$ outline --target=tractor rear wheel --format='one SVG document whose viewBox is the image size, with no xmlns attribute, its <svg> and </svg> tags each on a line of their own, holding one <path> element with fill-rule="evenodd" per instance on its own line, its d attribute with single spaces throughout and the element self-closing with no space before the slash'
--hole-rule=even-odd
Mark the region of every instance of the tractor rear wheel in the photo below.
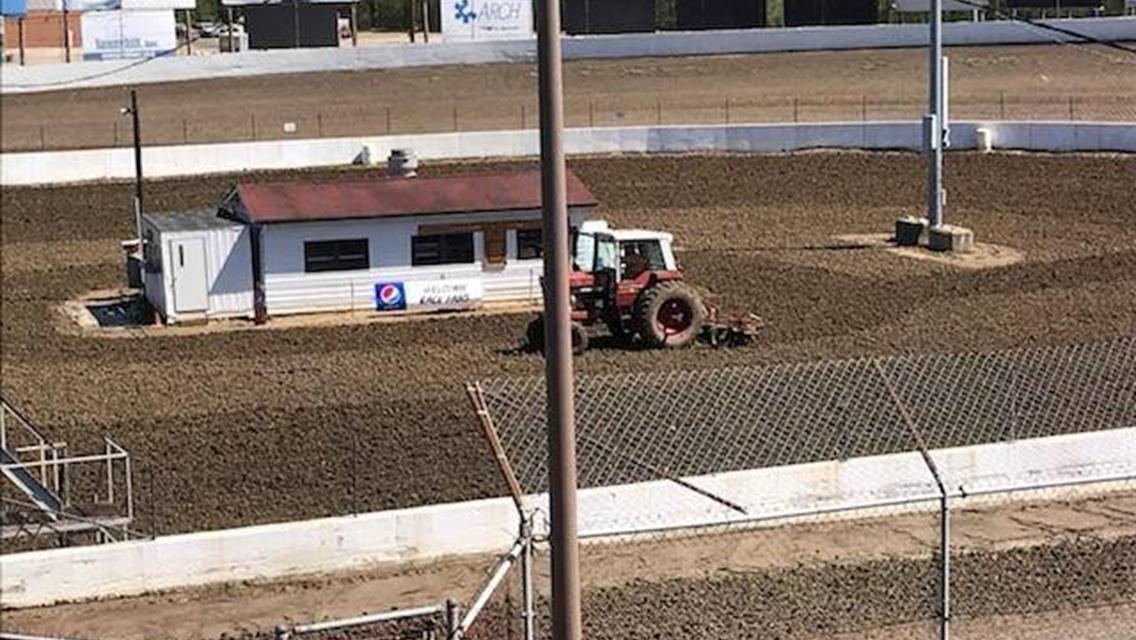
<svg viewBox="0 0 1136 640">
<path fill-rule="evenodd" d="M 544 352 L 544 318 L 543 314 L 533 319 L 528 325 L 526 331 L 526 347 L 530 350 Z M 571 330 L 572 350 L 575 355 L 581 354 L 588 349 L 589 338 L 584 326 L 578 322 L 571 322 Z"/>
<path fill-rule="evenodd" d="M 652 348 L 676 348 L 688 345 L 701 333 L 704 316 L 704 307 L 698 293 L 680 281 L 668 281 L 657 284 L 641 293 L 636 303 L 633 316 L 635 330 L 646 345 Z"/>
</svg>

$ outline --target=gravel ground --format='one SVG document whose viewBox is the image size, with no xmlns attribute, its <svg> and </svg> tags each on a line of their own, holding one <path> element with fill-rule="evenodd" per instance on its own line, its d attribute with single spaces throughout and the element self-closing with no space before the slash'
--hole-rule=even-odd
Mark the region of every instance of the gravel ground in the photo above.
<svg viewBox="0 0 1136 640">
<path fill-rule="evenodd" d="M 117 286 L 122 281 L 118 241 L 131 233 L 129 184 L 4 190 L 2 196 L 3 273 L 3 394 L 76 451 L 95 445 L 98 433 L 112 434 L 135 458 L 139 528 L 165 533 L 295 519 L 498 495 L 502 490 L 472 421 L 460 386 L 467 380 L 540 373 L 540 357 L 515 353 L 527 317 L 503 315 L 403 323 L 254 330 L 200 335 L 115 339 L 84 337 L 58 331 L 58 303 L 87 291 Z M 1136 232 L 1129 223 L 1136 158 L 1111 156 L 953 155 L 948 162 L 951 219 L 973 227 L 982 241 L 1008 245 L 1026 253 L 1023 263 L 979 273 L 880 251 L 833 248 L 833 235 L 887 231 L 894 217 L 917 210 L 923 201 L 922 158 L 912 154 L 812 154 L 771 156 L 680 156 L 577 159 L 572 164 L 603 202 L 600 213 L 616 223 L 674 230 L 689 277 L 728 307 L 754 309 L 771 325 L 755 347 L 734 352 L 702 348 L 664 353 L 600 347 L 577 360 L 581 374 L 712 368 L 852 357 L 1066 344 L 1136 335 Z M 148 206 L 155 210 L 215 203 L 235 178 L 222 176 L 148 183 Z M 467 171 L 485 167 L 435 164 L 427 172 Z M 308 173 L 313 179 L 359 175 L 359 171 Z"/>
</svg>

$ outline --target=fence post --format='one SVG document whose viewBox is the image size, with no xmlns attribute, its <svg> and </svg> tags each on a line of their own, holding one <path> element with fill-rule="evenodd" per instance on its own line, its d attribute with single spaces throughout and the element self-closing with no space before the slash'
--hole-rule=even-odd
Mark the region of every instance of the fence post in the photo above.
<svg viewBox="0 0 1136 640">
<path fill-rule="evenodd" d="M 862 94 L 861 110 L 862 122 L 866 122 L 867 118 L 867 103 L 866 94 Z"/>
<path fill-rule="evenodd" d="M 940 640 L 950 640 L 950 619 L 951 615 L 950 596 L 951 565 L 950 544 L 950 525 L 948 496 L 944 490 L 940 499 L 940 592 Z"/>
<path fill-rule="evenodd" d="M 316 117 L 317 119 L 317 137 L 323 138 L 322 117 L 322 111 L 317 111 Z M 355 4 L 351 5 L 354 11 Z"/>
<path fill-rule="evenodd" d="M 593 129 L 595 125 L 594 110 L 594 103 L 590 99 L 588 104 L 589 108 L 589 127 Z"/>
<path fill-rule="evenodd" d="M 1000 119 L 1004 121 L 1006 117 L 1005 100 L 1005 92 L 1001 91 L 999 95 L 1000 107 Z"/>
<path fill-rule="evenodd" d="M 459 129 L 458 118 L 458 107 L 456 102 L 453 107 L 453 129 L 456 133 Z"/>
<path fill-rule="evenodd" d="M 386 133 L 389 135 L 392 131 L 391 124 L 391 109 L 389 106 L 385 108 Z"/>
<path fill-rule="evenodd" d="M 457 640 L 460 632 L 460 614 L 457 602 L 452 599 L 447 599 L 445 603 L 445 613 L 446 637 L 450 640 Z"/>
<path fill-rule="evenodd" d="M 662 124 L 662 115 L 661 98 L 656 98 L 656 106 L 657 124 L 660 125 Z"/>
<path fill-rule="evenodd" d="M 520 105 L 521 123 L 521 129 L 524 130 L 527 128 L 526 123 L 526 109 L 523 103 Z"/>
<path fill-rule="evenodd" d="M 726 98 L 724 105 L 724 112 L 725 124 L 730 124 L 730 98 Z"/>
<path fill-rule="evenodd" d="M 522 535 L 525 543 L 522 559 L 523 638 L 523 640 L 535 640 L 535 619 L 533 577 L 534 547 L 532 513 L 523 513 L 522 518 Z"/>
<path fill-rule="evenodd" d="M 254 142 L 257 138 L 256 133 L 256 124 L 255 113 L 250 114 L 250 123 L 251 138 Z"/>
<path fill-rule="evenodd" d="M 1075 121 L 1075 96 L 1069 96 L 1068 101 L 1069 121 Z"/>
<path fill-rule="evenodd" d="M 793 122 L 798 124 L 799 120 L 799 110 L 798 97 L 794 96 L 793 101 Z"/>
</svg>

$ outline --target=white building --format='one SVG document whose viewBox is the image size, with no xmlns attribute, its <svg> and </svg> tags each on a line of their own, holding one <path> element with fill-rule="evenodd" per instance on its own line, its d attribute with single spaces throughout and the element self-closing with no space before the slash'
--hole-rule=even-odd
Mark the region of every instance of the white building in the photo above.
<svg viewBox="0 0 1136 640">
<path fill-rule="evenodd" d="M 387 178 L 319 183 L 300 182 L 241 184 L 232 191 L 217 210 L 146 214 L 143 218 L 145 296 L 167 323 L 231 317 L 263 318 L 281 314 L 370 309 L 385 313 L 473 307 L 483 302 L 536 301 L 541 297 L 540 173 L 535 171 L 464 175 L 435 178 Z M 597 201 L 576 175 L 568 173 L 569 224 L 579 228 Z"/>
</svg>

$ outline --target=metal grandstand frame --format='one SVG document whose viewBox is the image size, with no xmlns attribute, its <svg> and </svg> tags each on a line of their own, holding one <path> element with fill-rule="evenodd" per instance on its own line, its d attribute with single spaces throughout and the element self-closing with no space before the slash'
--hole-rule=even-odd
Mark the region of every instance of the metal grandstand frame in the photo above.
<svg viewBox="0 0 1136 640">
<path fill-rule="evenodd" d="M 61 547 L 77 542 L 76 536 L 91 536 L 99 543 L 145 536 L 129 528 L 134 516 L 133 483 L 130 454 L 109 436 L 102 436 L 103 452 L 84 455 L 70 455 L 66 442 L 49 440 L 25 415 L 0 397 L 0 471 L 10 484 L 28 499 L 20 499 L 4 496 L 0 505 L 0 539 L 56 537 Z M 81 475 L 82 489 L 92 496 L 89 500 L 79 501 L 73 497 L 76 491 L 73 479 Z"/>
</svg>

